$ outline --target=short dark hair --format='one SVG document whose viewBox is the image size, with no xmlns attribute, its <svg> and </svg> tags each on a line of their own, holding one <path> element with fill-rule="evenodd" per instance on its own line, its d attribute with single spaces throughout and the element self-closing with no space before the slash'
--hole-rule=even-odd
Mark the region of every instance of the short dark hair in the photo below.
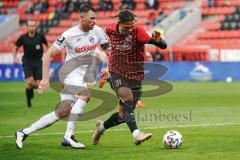
<svg viewBox="0 0 240 160">
<path fill-rule="evenodd" d="M 84 5 L 81 5 L 79 9 L 79 13 L 86 13 L 90 11 L 96 12 L 95 7 L 94 9 L 91 5 L 87 4 L 82 4 Z"/>
<path fill-rule="evenodd" d="M 117 16 L 114 16 L 119 18 L 119 22 L 122 23 L 135 20 L 136 15 L 132 14 L 134 13 L 129 10 L 125 9 L 121 10 Z"/>
</svg>

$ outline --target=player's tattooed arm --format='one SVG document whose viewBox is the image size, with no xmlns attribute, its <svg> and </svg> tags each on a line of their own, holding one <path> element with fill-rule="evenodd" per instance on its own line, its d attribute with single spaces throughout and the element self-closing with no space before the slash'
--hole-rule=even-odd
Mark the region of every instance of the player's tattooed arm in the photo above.
<svg viewBox="0 0 240 160">
<path fill-rule="evenodd" d="M 166 49 L 167 48 L 167 44 L 165 40 L 161 37 L 161 33 L 157 31 L 155 31 L 152 35 L 152 37 L 148 43 L 148 44 L 152 44 L 162 49 Z"/>
</svg>

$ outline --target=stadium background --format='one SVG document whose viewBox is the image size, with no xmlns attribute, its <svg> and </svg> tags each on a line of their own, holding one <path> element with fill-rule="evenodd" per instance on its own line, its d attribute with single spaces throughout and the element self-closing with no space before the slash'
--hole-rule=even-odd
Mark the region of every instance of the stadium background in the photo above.
<svg viewBox="0 0 240 160">
<path fill-rule="evenodd" d="M 114 21 L 110 16 L 115 16 L 121 7 L 129 7 L 137 16 L 137 23 L 143 26 L 150 31 L 159 30 L 170 46 L 165 50 L 158 50 L 153 46 L 146 46 L 146 52 L 151 53 L 154 62 L 148 62 L 146 70 L 154 71 L 150 63 L 157 63 L 164 66 L 169 70 L 160 79 L 170 82 L 174 88 L 171 92 L 163 96 L 142 99 L 146 107 L 137 110 L 139 127 L 154 133 L 153 139 L 138 147 L 133 146 L 132 141 L 126 126 L 121 126 L 108 132 L 103 138 L 102 144 L 98 146 L 91 146 L 91 137 L 96 119 L 78 123 L 76 136 L 87 145 L 86 151 L 70 150 L 62 149 L 59 144 L 61 137 L 65 130 L 66 122 L 62 121 L 50 128 L 36 133 L 25 142 L 23 151 L 15 151 L 14 132 L 21 127 L 25 127 L 46 113 L 52 111 L 59 98 L 57 93 L 50 89 L 44 96 L 36 96 L 33 102 L 33 107 L 30 111 L 25 108 L 24 87 L 21 64 L 13 64 L 11 51 L 15 41 L 26 29 L 25 22 L 29 19 L 36 20 L 38 24 L 38 32 L 45 34 L 47 39 L 51 43 L 66 29 L 77 23 L 78 15 L 76 5 L 81 2 L 77 0 L 68 1 L 60 0 L 35 0 L 31 1 L 23 0 L 0 0 L 0 110 L 0 148 L 1 152 L 0 159 L 121 159 L 188 159 L 239 159 L 240 155 L 239 136 L 240 113 L 239 86 L 240 73 L 239 69 L 240 53 L 240 0 L 159 0 L 150 8 L 146 6 L 146 0 L 95 0 L 89 1 L 95 8 L 99 10 L 97 24 L 103 28 L 108 24 Z M 183 134 L 184 142 L 182 149 L 170 151 L 165 149 L 161 143 L 163 134 L 169 129 L 177 129 Z M 92 110 L 102 101 L 94 97 L 86 110 Z M 58 54 L 54 59 L 53 68 L 63 61 L 64 54 Z M 187 115 L 187 119 L 176 119 L 176 115 Z M 150 119 L 152 113 L 159 118 L 159 113 L 163 119 Z M 150 90 L 156 86 L 146 85 L 143 90 Z M 112 93 L 108 85 L 103 90 Z M 100 119 L 106 119 L 107 115 L 103 115 Z M 21 60 L 21 53 L 17 57 Z M 99 89 L 94 85 L 93 88 Z"/>
</svg>

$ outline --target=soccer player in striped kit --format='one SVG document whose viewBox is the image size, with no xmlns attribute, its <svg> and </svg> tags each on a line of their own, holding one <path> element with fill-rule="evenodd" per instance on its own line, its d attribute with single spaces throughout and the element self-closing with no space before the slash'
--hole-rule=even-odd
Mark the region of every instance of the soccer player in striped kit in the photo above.
<svg viewBox="0 0 240 160">
<path fill-rule="evenodd" d="M 140 96 L 139 94 L 141 89 L 141 83 L 144 78 L 144 71 L 143 67 L 144 63 L 144 44 L 152 44 L 162 49 L 167 48 L 167 44 L 162 38 L 160 33 L 156 31 L 151 36 L 140 26 L 135 24 L 135 15 L 131 11 L 127 10 L 121 10 L 117 16 L 118 22 L 110 25 L 106 27 L 106 33 L 109 38 L 109 42 L 111 46 L 111 55 L 108 62 L 108 67 L 109 75 L 108 72 L 103 72 L 102 77 L 106 78 L 110 78 L 110 83 L 117 96 L 119 97 L 119 112 L 114 113 L 105 121 L 97 121 L 96 126 L 96 130 L 93 136 L 93 143 L 94 145 L 98 144 L 101 136 L 105 130 L 123 123 L 127 124 L 131 132 L 136 145 L 140 144 L 151 137 L 153 135 L 150 133 L 144 133 L 139 130 L 136 123 L 134 112 L 135 107 L 136 103 Z"/>
</svg>

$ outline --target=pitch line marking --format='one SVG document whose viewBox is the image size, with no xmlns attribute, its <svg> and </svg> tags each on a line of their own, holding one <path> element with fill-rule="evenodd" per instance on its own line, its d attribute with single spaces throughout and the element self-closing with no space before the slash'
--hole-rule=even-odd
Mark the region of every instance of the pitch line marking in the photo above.
<svg viewBox="0 0 240 160">
<path fill-rule="evenodd" d="M 178 128 L 197 127 L 201 127 L 218 126 L 235 125 L 240 125 L 240 122 L 234 122 L 230 123 L 221 123 L 205 124 L 198 124 L 180 125 L 164 126 L 154 127 L 150 127 L 140 128 L 144 130 L 153 129 L 170 128 Z M 57 135 L 64 135 L 64 133 L 56 132 L 54 133 L 50 133 L 36 134 L 38 133 L 34 134 L 31 134 L 31 136 L 40 136 Z M 113 132 L 124 131 L 128 131 L 128 129 L 111 129 L 113 130 L 108 130 L 108 132 Z M 89 130 L 85 131 L 75 132 L 75 134 L 86 133 L 92 133 L 96 130 Z M 12 138 L 16 136 L 11 135 L 9 136 L 0 136 L 0 139 L 7 138 Z"/>
</svg>

